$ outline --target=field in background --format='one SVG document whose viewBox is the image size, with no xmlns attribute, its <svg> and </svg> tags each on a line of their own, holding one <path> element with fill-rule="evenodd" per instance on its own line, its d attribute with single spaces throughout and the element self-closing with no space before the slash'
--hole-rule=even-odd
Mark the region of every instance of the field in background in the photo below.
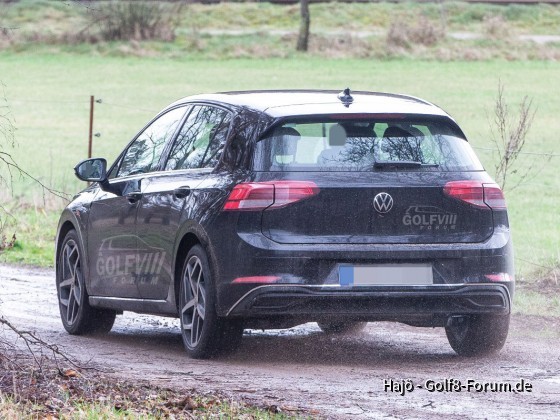
<svg viewBox="0 0 560 420">
<path fill-rule="evenodd" d="M 392 22 L 406 24 L 423 17 L 439 24 L 443 23 L 449 31 L 469 31 L 484 32 L 487 28 L 485 21 L 492 17 L 499 17 L 508 24 L 506 28 L 521 34 L 553 34 L 558 32 L 558 23 L 560 19 L 560 10 L 559 6 L 539 3 L 531 5 L 521 4 L 500 5 L 446 0 L 442 1 L 428 2 L 411 1 L 366 3 L 326 2 L 311 4 L 312 29 L 321 32 L 333 30 L 345 31 L 384 30 Z M 261 2 L 223 2 L 218 4 L 189 3 L 180 24 L 181 30 L 230 29 L 250 29 L 266 31 L 280 29 L 298 30 L 299 24 L 299 4 L 283 5 Z M 87 24 L 88 15 L 103 8 L 103 4 L 111 1 L 82 1 L 20 0 L 14 3 L 2 4 L 3 10 L 0 17 L 10 28 L 17 27 L 21 36 L 44 34 L 46 41 L 62 34 L 71 34 L 75 29 L 82 30 Z M 45 22 L 40 28 L 36 22 Z"/>
<path fill-rule="evenodd" d="M 525 94 L 533 97 L 537 115 L 529 137 L 528 153 L 559 152 L 555 133 L 560 132 L 560 121 L 557 117 L 560 98 L 551 87 L 560 85 L 560 64 L 549 62 L 454 62 L 442 63 L 406 60 L 391 61 L 353 60 L 328 60 L 302 57 L 296 60 L 170 60 L 5 53 L 0 55 L 0 73 L 16 125 L 18 145 L 13 154 L 17 161 L 46 183 L 72 194 L 85 185 L 73 177 L 72 167 L 87 155 L 87 140 L 90 93 L 103 100 L 102 104 L 96 104 L 94 131 L 102 134 L 94 140 L 94 155 L 107 157 L 111 161 L 139 129 L 164 106 L 178 98 L 195 93 L 228 90 L 284 88 L 320 88 L 341 89 L 347 86 L 357 89 L 408 93 L 425 98 L 443 107 L 460 123 L 488 170 L 492 173 L 494 160 L 489 126 L 499 80 L 505 85 L 507 98 L 513 109 Z M 542 169 L 538 176 L 507 194 L 515 239 L 517 268 L 525 275 L 546 266 L 554 265 L 560 251 L 560 228 L 556 191 L 560 190 L 560 178 L 556 175 L 559 156 L 546 163 L 541 156 L 523 155 L 523 162 L 537 162 Z M 14 197 L 5 202 L 17 212 L 23 201 L 26 208 L 40 208 L 44 206 L 40 191 L 28 181 L 15 179 Z M 17 232 L 22 246 L 32 246 L 22 232 Z M 18 252 L 11 252 L 4 257 L 17 259 Z M 52 263 L 52 253 L 49 249 L 44 256 Z M 31 218 L 40 218 L 42 213 L 38 211 Z M 54 229 L 49 215 L 49 228 Z"/>
<path fill-rule="evenodd" d="M 0 30 L 0 77 L 16 128 L 17 147 L 9 151 L 23 167 L 45 183 L 72 195 L 85 185 L 74 178 L 72 167 L 86 156 L 90 94 L 103 101 L 96 105 L 94 131 L 102 135 L 94 140 L 94 155 L 107 157 L 110 162 L 142 126 L 164 106 L 178 98 L 195 93 L 228 90 L 294 88 L 360 89 L 407 93 L 430 100 L 446 109 L 461 125 L 491 174 L 496 157 L 492 149 L 490 124 L 499 81 L 505 86 L 505 94 L 512 113 L 525 95 L 532 97 L 537 111 L 526 151 L 517 170 L 534 163 L 540 171 L 521 187 L 507 192 L 514 237 L 518 278 L 528 289 L 516 297 L 516 307 L 526 313 L 560 313 L 560 300 L 556 297 L 560 255 L 560 224 L 556 191 L 560 190 L 560 178 L 556 175 L 560 151 L 555 134 L 560 131 L 560 98 L 555 87 L 560 85 L 560 6 L 500 6 L 457 2 L 356 4 L 324 3 L 311 5 L 312 22 L 309 54 L 295 53 L 295 41 L 299 24 L 298 5 L 283 6 L 264 3 L 189 4 L 176 29 L 174 41 L 82 42 L 94 35 L 95 26 L 90 26 L 92 9 L 104 2 L 87 3 L 21 0 L 1 7 Z M 44 194 L 32 181 L 15 177 L 13 193 L 0 188 L 0 203 L 18 218 L 6 225 L 5 234 L 17 233 L 16 247 L 0 256 L 0 260 L 53 266 L 55 224 L 63 201 Z M 523 39 L 531 35 L 552 35 L 545 44 L 542 38 Z M 551 285 L 554 291 L 541 296 L 538 291 Z M 543 154 L 556 154 L 549 161 Z"/>
<path fill-rule="evenodd" d="M 86 185 L 74 177 L 72 167 L 86 156 L 90 94 L 103 101 L 96 105 L 94 130 L 102 136 L 94 138 L 93 154 L 112 161 L 139 129 L 164 106 L 178 98 L 195 93 L 228 90 L 294 88 L 360 89 L 408 93 L 435 102 L 454 116 L 464 130 L 490 174 L 495 163 L 490 127 L 499 81 L 505 86 L 505 97 L 513 113 L 525 95 L 533 98 L 537 113 L 519 169 L 534 164 L 540 171 L 520 188 L 506 192 L 514 238 L 518 279 L 513 312 L 550 317 L 560 317 L 559 289 L 560 255 L 559 177 L 560 149 L 558 144 L 560 97 L 560 6 L 467 4 L 458 2 L 354 4 L 312 4 L 310 53 L 304 54 L 294 52 L 299 20 L 299 5 L 282 6 L 264 3 L 189 4 L 172 42 L 148 41 L 86 43 L 79 41 L 89 23 L 91 9 L 102 2 L 23 0 L 0 7 L 0 107 L 5 98 L 15 125 L 17 146 L 12 149 L 0 143 L 0 152 L 10 152 L 19 164 L 42 182 L 71 196 Z M 6 219 L 0 211 L 0 233 L 18 235 L 15 247 L 0 254 L 0 261 L 52 267 L 56 224 L 64 201 L 44 192 L 34 181 L 14 176 L 11 190 L 0 184 L 0 206 L 15 217 Z M 47 386 L 56 394 L 55 405 L 64 404 L 63 416 L 108 417 L 139 416 L 141 411 L 122 410 L 121 391 L 102 403 L 77 397 L 55 387 L 52 380 Z M 259 409 L 197 398 L 198 416 L 284 418 Z M 0 417 L 35 416 L 53 411 L 52 395 L 47 406 L 36 400 L 30 405 L 0 396 Z M 151 387 L 146 415 L 159 414 L 158 407 L 169 413 L 169 395 L 166 391 L 155 400 Z M 69 380 L 58 373 L 54 373 L 63 383 Z"/>
<path fill-rule="evenodd" d="M 485 21 L 492 16 L 498 16 L 508 23 L 508 29 L 518 33 L 545 34 L 557 33 L 560 10 L 557 6 L 544 4 L 528 5 L 517 4 L 503 5 L 476 3 L 446 0 L 442 1 L 422 2 L 414 1 L 367 3 L 324 2 L 310 5 L 312 28 L 320 32 L 332 30 L 379 31 L 386 29 L 389 24 L 393 22 L 404 25 L 417 21 L 420 16 L 438 25 L 443 23 L 449 31 L 469 31 L 484 32 L 488 28 Z M 191 6 L 191 14 L 196 20 L 192 24 L 198 29 L 210 28 L 217 29 L 255 28 L 264 30 L 277 29 L 298 29 L 299 4 L 281 6 L 268 3 L 230 3 L 215 5 L 195 4 Z M 188 27 L 188 20 L 183 24 Z"/>
<path fill-rule="evenodd" d="M 308 55 L 332 58 L 426 58 L 439 60 L 534 59 L 560 60 L 560 7 L 545 4 L 527 5 L 506 5 L 476 4 L 447 0 L 443 2 L 362 3 L 320 3 L 311 5 L 311 35 Z M 15 51 L 35 51 L 39 48 L 50 53 L 68 52 L 116 56 L 164 57 L 179 58 L 246 58 L 297 57 L 295 46 L 299 22 L 299 4 L 283 5 L 256 2 L 250 3 L 188 4 L 181 18 L 171 19 L 177 23 L 174 40 L 170 42 L 104 42 L 99 37 L 97 24 L 91 22 L 108 1 L 89 2 L 34 0 L 21 0 L 16 3 L 2 6 L 0 13 L 0 28 L 15 28 L 0 32 L 0 48 Z M 557 35 L 546 44 L 522 37 L 529 35 Z M 89 45 L 84 40 L 93 41 Z"/>
</svg>

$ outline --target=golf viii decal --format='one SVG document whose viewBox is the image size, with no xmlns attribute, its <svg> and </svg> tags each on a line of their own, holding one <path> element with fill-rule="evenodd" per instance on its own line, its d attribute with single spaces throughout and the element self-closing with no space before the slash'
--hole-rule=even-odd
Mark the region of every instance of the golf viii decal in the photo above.
<svg viewBox="0 0 560 420">
<path fill-rule="evenodd" d="M 129 235 L 123 235 L 106 239 L 100 247 L 96 264 L 96 270 L 99 277 L 117 284 L 135 283 L 136 284 L 157 284 L 165 258 L 166 253 L 163 249 L 150 247 L 142 241 Z M 132 249 L 124 245 L 131 245 L 133 244 L 139 247 Z"/>
<path fill-rule="evenodd" d="M 434 206 L 410 206 L 405 213 L 401 222 L 406 226 L 414 227 L 422 230 L 453 230 L 456 228 L 457 220 L 457 214 L 451 213 Z"/>
</svg>

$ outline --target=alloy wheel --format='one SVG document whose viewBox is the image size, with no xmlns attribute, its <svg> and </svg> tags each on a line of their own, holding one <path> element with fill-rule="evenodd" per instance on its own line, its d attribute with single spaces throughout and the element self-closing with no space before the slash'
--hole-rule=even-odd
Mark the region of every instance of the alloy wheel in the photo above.
<svg viewBox="0 0 560 420">
<path fill-rule="evenodd" d="M 183 297 L 185 304 L 181 310 L 182 324 L 185 338 L 189 347 L 194 348 L 198 345 L 202 335 L 202 331 L 205 317 L 206 305 L 206 289 L 205 276 L 201 261 L 197 256 L 193 255 L 188 261 L 183 277 Z"/>
<path fill-rule="evenodd" d="M 83 277 L 81 265 L 80 254 L 77 243 L 71 239 L 66 242 L 62 254 L 61 280 L 59 284 L 59 289 L 60 303 L 64 309 L 60 312 L 65 316 L 66 323 L 70 326 L 74 325 L 80 313 L 80 306 L 82 301 L 83 285 Z"/>
</svg>

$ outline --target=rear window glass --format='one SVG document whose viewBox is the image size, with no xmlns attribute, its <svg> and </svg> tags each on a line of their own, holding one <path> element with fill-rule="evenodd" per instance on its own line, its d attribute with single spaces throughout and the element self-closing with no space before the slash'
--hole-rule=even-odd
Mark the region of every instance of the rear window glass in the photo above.
<svg viewBox="0 0 560 420">
<path fill-rule="evenodd" d="M 458 171 L 483 170 L 482 166 L 467 141 L 459 136 L 451 126 L 441 121 L 416 121 L 392 120 L 382 121 L 376 120 L 336 121 L 330 120 L 322 122 L 301 122 L 287 123 L 274 129 L 271 134 L 259 141 L 255 150 L 254 169 L 258 171 L 362 171 L 385 170 Z"/>
</svg>

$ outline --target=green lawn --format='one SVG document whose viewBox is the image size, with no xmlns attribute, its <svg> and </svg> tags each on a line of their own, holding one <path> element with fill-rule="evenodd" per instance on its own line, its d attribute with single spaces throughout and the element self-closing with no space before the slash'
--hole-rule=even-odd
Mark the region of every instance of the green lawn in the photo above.
<svg viewBox="0 0 560 420">
<path fill-rule="evenodd" d="M 95 106 L 95 129 L 102 137 L 95 138 L 94 155 L 112 159 L 143 124 L 161 108 L 177 98 L 195 93 L 228 90 L 278 88 L 324 88 L 341 89 L 347 86 L 356 89 L 402 92 L 422 97 L 440 105 L 456 118 L 475 147 L 491 148 L 489 122 L 499 80 L 505 85 L 507 98 L 514 107 L 525 94 L 533 97 L 537 112 L 526 151 L 560 153 L 555 133 L 560 132 L 560 121 L 557 117 L 560 99 L 554 87 L 560 85 L 560 62 L 442 62 L 403 60 L 384 61 L 372 60 L 333 60 L 299 57 L 290 60 L 274 59 L 199 60 L 143 58 L 123 58 L 66 54 L 51 55 L 44 53 L 0 53 L 0 75 L 16 126 L 17 147 L 12 154 L 22 166 L 47 183 L 72 194 L 83 186 L 73 177 L 72 166 L 87 155 L 87 143 L 89 95 L 93 94 L 104 102 Z M 545 266 L 557 264 L 560 246 L 559 200 L 556 193 L 560 188 L 560 179 L 556 174 L 558 156 L 546 164 L 540 156 L 524 155 L 523 161 L 535 161 L 542 171 L 535 178 L 507 194 L 514 235 L 518 270 L 525 275 L 539 268 L 536 264 Z M 39 190 L 28 181 L 16 179 L 14 196 L 3 199 L 5 207 L 18 209 L 19 201 L 32 202 L 32 208 L 53 207 L 50 199 L 44 204 Z M 31 228 L 17 227 L 20 247 L 33 250 Z M 50 241 L 54 228 L 54 217 L 44 217 L 40 227 Z M 489 172 L 493 169 L 492 151 L 479 149 L 478 153 Z M 52 262 L 52 250 L 48 247 L 43 260 L 39 257 L 28 262 Z M 24 258 L 16 250 L 3 257 L 11 260 Z M 41 212 L 33 211 L 25 220 L 41 217 Z"/>
</svg>

